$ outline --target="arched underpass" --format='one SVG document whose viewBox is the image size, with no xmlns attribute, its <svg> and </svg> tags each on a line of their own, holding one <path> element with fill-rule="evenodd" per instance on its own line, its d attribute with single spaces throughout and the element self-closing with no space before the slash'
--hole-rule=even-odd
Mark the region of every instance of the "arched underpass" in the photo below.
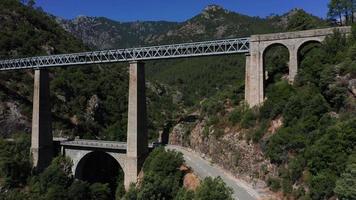
<svg viewBox="0 0 356 200">
<path fill-rule="evenodd" d="M 117 187 L 120 184 L 123 188 L 124 178 L 124 172 L 117 160 L 107 153 L 100 151 L 96 151 L 89 153 L 82 158 L 78 164 L 75 170 L 75 178 L 90 183 L 108 183 L 111 190 L 112 195 L 114 195 Z"/>
</svg>

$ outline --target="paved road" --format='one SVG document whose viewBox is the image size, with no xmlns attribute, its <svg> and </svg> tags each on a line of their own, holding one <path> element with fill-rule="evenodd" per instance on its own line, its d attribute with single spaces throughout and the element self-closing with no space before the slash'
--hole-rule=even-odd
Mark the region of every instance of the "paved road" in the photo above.
<svg viewBox="0 0 356 200">
<path fill-rule="evenodd" d="M 169 145 L 165 147 L 171 150 L 175 150 L 183 153 L 186 164 L 191 167 L 194 171 L 200 178 L 204 178 L 209 176 L 216 177 L 220 176 L 224 181 L 227 185 L 233 189 L 233 198 L 237 200 L 255 200 L 259 199 L 258 193 L 247 184 L 238 180 L 231 175 L 227 174 L 224 170 L 211 164 L 210 162 L 203 159 L 197 154 L 178 146 Z"/>
</svg>

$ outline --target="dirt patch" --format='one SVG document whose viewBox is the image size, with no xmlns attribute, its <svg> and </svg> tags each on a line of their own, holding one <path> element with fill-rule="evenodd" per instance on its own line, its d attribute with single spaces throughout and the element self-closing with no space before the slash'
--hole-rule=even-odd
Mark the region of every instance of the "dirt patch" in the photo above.
<svg viewBox="0 0 356 200">
<path fill-rule="evenodd" d="M 189 190 L 195 191 L 200 184 L 200 180 L 195 174 L 191 173 L 187 173 L 184 177 L 183 184 L 184 188 L 188 189 Z"/>
</svg>

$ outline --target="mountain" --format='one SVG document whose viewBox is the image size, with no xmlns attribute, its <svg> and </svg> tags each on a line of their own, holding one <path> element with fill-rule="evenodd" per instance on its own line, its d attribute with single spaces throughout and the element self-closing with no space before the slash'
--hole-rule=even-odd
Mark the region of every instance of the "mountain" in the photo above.
<svg viewBox="0 0 356 200">
<path fill-rule="evenodd" d="M 123 23 L 115 21 L 102 17 L 92 17 L 80 16 L 72 20 L 66 20 L 57 18 L 58 23 L 60 23 L 64 29 L 71 33 L 78 38 L 79 38 L 86 44 L 92 47 L 102 49 L 110 49 L 119 47 L 123 48 L 135 46 L 140 46 L 148 43 L 151 41 L 159 40 L 159 36 L 177 25 L 179 23 L 162 21 L 152 22 L 147 21 L 145 22 L 131 22 Z"/>
<path fill-rule="evenodd" d="M 325 21 L 315 16 L 311 15 L 300 9 L 294 9 L 287 13 L 280 16 L 274 15 L 267 18 L 253 17 L 241 14 L 227 10 L 217 5 L 210 5 L 203 9 L 201 13 L 181 23 L 160 21 L 155 22 L 149 21 L 126 22 L 124 23 L 101 17 L 78 16 L 77 18 L 70 20 L 56 18 L 57 22 L 66 30 L 92 48 L 101 49 L 123 48 L 147 45 L 169 44 L 171 43 L 209 40 L 226 38 L 245 37 L 255 34 L 277 32 L 289 30 L 300 30 L 309 29 L 315 27 L 322 27 L 328 25 Z M 296 19 L 301 25 L 295 24 Z M 300 17 L 305 21 L 301 22 Z"/>
<path fill-rule="evenodd" d="M 154 22 L 127 22 L 123 23 L 115 21 L 102 17 L 94 17 L 80 16 L 71 20 L 66 20 L 57 18 L 57 22 L 66 30 L 71 33 L 86 44 L 92 47 L 100 49 L 115 48 L 121 48 L 146 45 L 167 44 L 177 42 L 185 42 L 226 38 L 239 37 L 246 37 L 253 33 L 265 33 L 280 30 L 268 20 L 257 17 L 252 17 L 229 11 L 217 5 L 212 5 L 205 8 L 201 13 L 190 19 L 181 23 L 160 21 Z"/>
</svg>

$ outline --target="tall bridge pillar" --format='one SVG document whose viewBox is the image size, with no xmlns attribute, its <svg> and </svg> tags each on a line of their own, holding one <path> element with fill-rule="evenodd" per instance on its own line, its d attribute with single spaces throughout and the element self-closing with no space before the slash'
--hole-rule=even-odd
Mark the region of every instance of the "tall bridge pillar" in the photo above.
<svg viewBox="0 0 356 200">
<path fill-rule="evenodd" d="M 51 118 L 50 96 L 49 81 L 49 72 L 45 69 L 36 69 L 34 75 L 34 81 L 33 104 L 32 129 L 31 148 L 31 154 L 34 168 L 40 171 L 46 168 L 50 163 L 52 159 L 53 153 L 53 148 Z"/>
<path fill-rule="evenodd" d="M 130 75 L 129 86 L 128 117 L 127 136 L 127 155 L 125 169 L 125 188 L 128 189 L 131 183 L 137 183 L 137 177 L 142 167 L 143 163 L 145 159 L 148 154 L 148 145 L 147 124 L 146 107 L 145 84 L 145 75 L 144 62 L 130 62 L 129 75 Z"/>
<path fill-rule="evenodd" d="M 245 100 L 250 107 L 258 106 L 259 105 L 263 103 L 264 99 L 264 79 L 263 60 L 263 56 L 261 52 L 257 49 L 254 50 L 254 48 L 258 48 L 257 44 L 250 43 L 250 47 L 251 49 L 250 54 L 246 55 L 245 88 Z"/>
<path fill-rule="evenodd" d="M 288 79 L 290 83 L 294 83 L 294 81 L 297 75 L 298 69 L 298 50 L 295 46 L 297 45 L 291 44 L 289 48 L 289 75 Z"/>
</svg>

